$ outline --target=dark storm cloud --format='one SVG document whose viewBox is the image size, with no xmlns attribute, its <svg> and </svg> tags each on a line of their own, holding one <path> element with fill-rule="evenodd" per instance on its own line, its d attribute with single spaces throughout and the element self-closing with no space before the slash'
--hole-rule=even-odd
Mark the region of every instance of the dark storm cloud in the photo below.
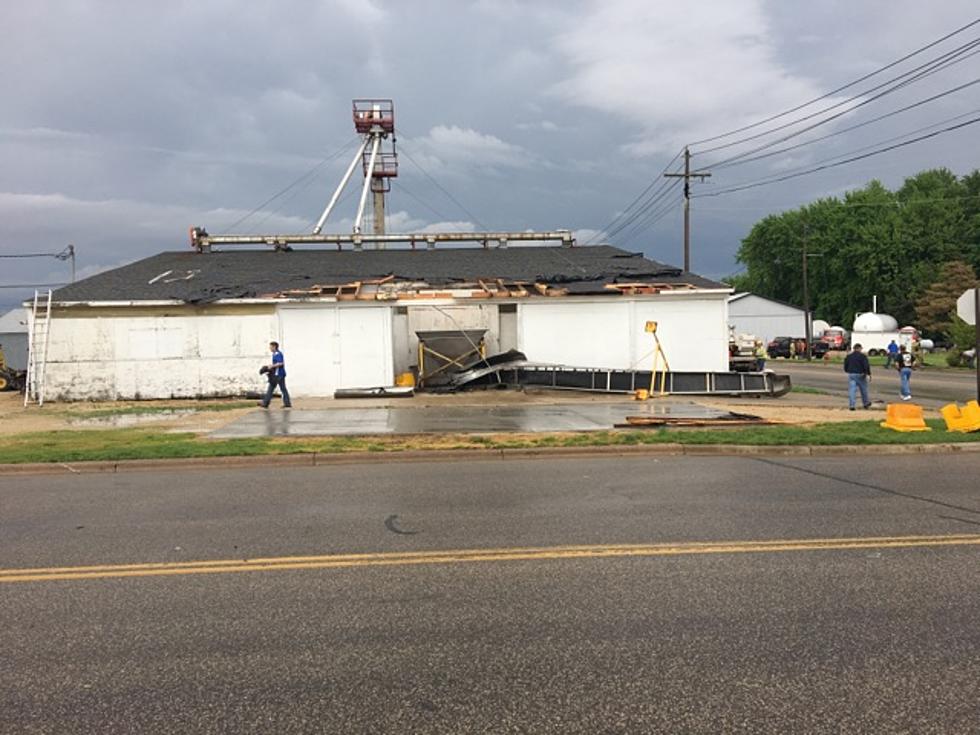
<svg viewBox="0 0 980 735">
<path fill-rule="evenodd" d="M 186 245 L 186 228 L 197 223 L 219 231 L 352 139 L 350 99 L 364 95 L 395 98 L 401 148 L 466 206 L 462 212 L 405 156 L 389 205 L 394 225 L 407 228 L 471 227 L 600 229 L 640 191 L 684 142 L 783 109 L 866 72 L 970 20 L 974 4 L 957 0 L 923 12 L 918 2 L 821 3 L 814 6 L 753 0 L 685 5 L 645 0 L 590 2 L 241 2 L 213 1 L 176 3 L 37 2 L 4 4 L 0 125 L 0 253 L 59 250 L 68 242 L 76 243 L 83 273 Z M 925 166 L 946 165 L 961 174 L 978 165 L 977 147 L 954 135 L 886 158 L 778 187 L 695 204 L 695 266 L 711 276 L 732 271 L 734 250 L 752 222 L 767 213 L 880 176 L 892 185 Z M 351 154 L 327 162 L 306 187 L 297 187 L 277 213 L 250 218 L 245 228 L 300 231 L 316 219 Z M 975 90 L 924 111 L 799 154 L 799 161 L 813 160 L 980 106 Z M 679 260 L 679 213 L 620 243 L 667 262 Z M 0 260 L 0 283 L 50 279 L 65 270 L 58 262 Z M 908 93 L 906 101 L 925 96 L 977 73 L 975 62 Z M 332 229 L 349 228 L 355 200 L 346 200 Z M 737 179 L 734 172 L 708 184 L 719 186 Z M 0 304 L 24 294 L 0 291 Z"/>
</svg>

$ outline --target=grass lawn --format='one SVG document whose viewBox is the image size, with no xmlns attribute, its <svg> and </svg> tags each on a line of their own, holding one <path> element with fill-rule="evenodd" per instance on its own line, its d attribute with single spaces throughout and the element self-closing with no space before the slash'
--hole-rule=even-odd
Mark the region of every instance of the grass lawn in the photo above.
<svg viewBox="0 0 980 735">
<path fill-rule="evenodd" d="M 93 460 L 157 459 L 306 453 L 387 452 L 426 449 L 518 448 L 633 445 L 671 443 L 704 445 L 735 444 L 763 446 L 792 445 L 819 445 L 823 446 L 971 442 L 980 441 L 980 434 L 948 433 L 941 420 L 927 420 L 933 432 L 900 433 L 881 428 L 875 420 L 817 424 L 810 426 L 768 426 L 713 429 L 663 429 L 522 435 L 379 436 L 364 437 L 267 438 L 210 440 L 191 433 L 169 433 L 146 429 L 123 429 L 43 432 L 11 436 L 0 447 L 0 464 L 34 462 L 73 462 Z"/>
<path fill-rule="evenodd" d="M 951 370 L 967 370 L 971 369 L 964 366 L 950 367 L 946 360 L 946 351 L 934 351 L 924 355 L 924 367 L 932 369 L 937 368 Z M 842 352 L 829 358 L 812 361 L 834 364 L 842 364 L 844 361 L 844 356 Z M 883 356 L 868 356 L 870 366 L 875 366 L 884 367 L 887 357 Z"/>
<path fill-rule="evenodd" d="M 791 389 L 791 393 L 822 395 L 829 395 L 828 391 L 804 385 L 793 385 Z"/>
</svg>

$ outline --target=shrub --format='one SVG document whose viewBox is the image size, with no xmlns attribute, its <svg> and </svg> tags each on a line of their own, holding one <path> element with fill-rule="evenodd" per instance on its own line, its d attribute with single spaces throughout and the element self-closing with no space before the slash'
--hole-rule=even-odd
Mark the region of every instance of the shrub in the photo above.
<svg viewBox="0 0 980 735">
<path fill-rule="evenodd" d="M 947 352 L 946 359 L 947 364 L 951 367 L 956 367 L 960 365 L 962 361 L 962 354 L 960 349 L 954 347 Z"/>
</svg>

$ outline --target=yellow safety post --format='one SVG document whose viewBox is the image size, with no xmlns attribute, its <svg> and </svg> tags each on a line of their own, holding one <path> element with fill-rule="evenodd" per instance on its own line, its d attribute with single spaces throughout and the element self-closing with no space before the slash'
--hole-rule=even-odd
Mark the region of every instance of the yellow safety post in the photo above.
<svg viewBox="0 0 980 735">
<path fill-rule="evenodd" d="M 914 404 L 887 404 L 886 420 L 880 424 L 881 427 L 902 432 L 927 431 L 932 429 L 925 424 L 921 406 Z"/>
<path fill-rule="evenodd" d="M 962 412 L 956 403 L 948 404 L 941 409 L 941 414 L 945 420 L 948 431 L 966 433 L 980 431 L 980 407 L 975 400 L 967 403 Z"/>
<path fill-rule="evenodd" d="M 655 342 L 655 346 L 649 393 L 650 396 L 657 395 L 663 396 L 667 395 L 666 384 L 666 377 L 669 367 L 667 359 L 657 334 L 658 323 L 655 321 L 647 321 L 645 325 L 645 331 L 652 334 Z M 660 390 L 656 390 L 656 376 L 659 371 L 661 375 Z M 659 367 L 662 359 L 663 366 Z"/>
</svg>

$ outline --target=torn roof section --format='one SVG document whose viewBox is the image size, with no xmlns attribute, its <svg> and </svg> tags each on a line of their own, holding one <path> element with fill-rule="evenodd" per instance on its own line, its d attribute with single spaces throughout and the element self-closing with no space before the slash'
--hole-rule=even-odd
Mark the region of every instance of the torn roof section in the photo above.
<svg viewBox="0 0 980 735">
<path fill-rule="evenodd" d="M 334 295 L 323 287 L 368 282 L 384 282 L 388 299 L 396 289 L 457 289 L 465 285 L 506 283 L 548 286 L 549 295 L 642 292 L 615 284 L 650 284 L 658 289 L 726 289 L 730 287 L 611 246 L 537 247 L 340 251 L 316 250 L 273 251 L 259 250 L 202 253 L 166 252 L 91 277 L 54 291 L 53 299 L 58 302 L 154 301 L 169 300 L 200 304 L 220 300 Z M 531 295 L 546 293 L 540 288 L 527 290 Z"/>
</svg>

